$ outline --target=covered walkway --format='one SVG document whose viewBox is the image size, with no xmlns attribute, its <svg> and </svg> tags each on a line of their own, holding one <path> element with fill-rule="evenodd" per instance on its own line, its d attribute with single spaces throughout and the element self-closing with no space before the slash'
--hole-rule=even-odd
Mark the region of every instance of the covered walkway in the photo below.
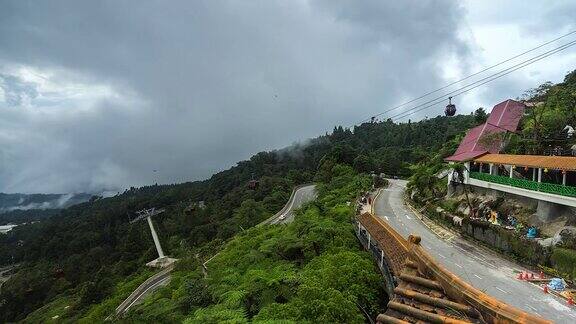
<svg viewBox="0 0 576 324">
<path fill-rule="evenodd" d="M 469 167 L 470 173 L 470 178 L 541 192 L 558 195 L 572 197 L 576 197 L 576 157 L 556 156 L 519 155 L 499 154 L 485 154 L 485 155 L 475 158 Z"/>
</svg>

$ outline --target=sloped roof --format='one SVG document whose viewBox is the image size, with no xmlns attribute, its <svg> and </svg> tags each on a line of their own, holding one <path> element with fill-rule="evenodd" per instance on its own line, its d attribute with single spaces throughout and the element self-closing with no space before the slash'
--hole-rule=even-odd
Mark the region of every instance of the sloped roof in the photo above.
<svg viewBox="0 0 576 324">
<path fill-rule="evenodd" d="M 514 100 L 509 99 L 505 101 L 500 103 L 493 107 L 492 111 L 489 116 L 487 120 L 487 124 L 495 125 L 508 131 L 512 132 L 516 131 L 520 120 L 524 113 L 525 106 L 524 104 Z"/>
<path fill-rule="evenodd" d="M 439 283 L 428 276 L 422 274 L 414 262 L 407 260 L 403 271 L 398 278 L 398 285 L 394 290 L 394 297 L 388 304 L 388 308 L 384 314 L 379 314 L 377 318 L 377 323 L 422 323 L 427 322 L 456 323 L 485 323 L 479 312 L 468 304 L 463 304 L 449 297 Z"/>
<path fill-rule="evenodd" d="M 548 156 L 526 155 L 493 154 L 487 154 L 474 160 L 481 163 L 489 163 L 511 165 L 536 168 L 543 168 L 576 171 L 576 157 L 564 156 Z"/>
<path fill-rule="evenodd" d="M 502 138 L 495 135 L 503 133 L 516 131 L 520 120 L 523 114 L 525 106 L 522 103 L 509 99 L 494 106 L 490 115 L 486 122 L 469 130 L 456 151 L 452 156 L 446 158 L 447 161 L 464 161 L 469 160 L 487 153 L 497 153 L 501 150 Z"/>
</svg>

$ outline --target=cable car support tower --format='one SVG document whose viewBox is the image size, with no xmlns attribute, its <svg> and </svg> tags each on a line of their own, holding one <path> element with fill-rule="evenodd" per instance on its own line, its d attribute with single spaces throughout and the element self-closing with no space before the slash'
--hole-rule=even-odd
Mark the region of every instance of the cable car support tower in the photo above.
<svg viewBox="0 0 576 324">
<path fill-rule="evenodd" d="M 137 212 L 136 211 L 137 217 L 133 219 L 130 223 L 134 223 L 144 219 L 146 219 L 149 226 L 156 249 L 158 253 L 158 258 L 154 260 L 147 263 L 146 265 L 152 267 L 156 267 L 163 268 L 168 266 L 175 262 L 177 259 L 172 258 L 165 256 L 160 243 L 157 233 L 155 229 L 152 221 L 152 217 L 162 213 L 166 210 L 162 208 L 160 209 L 153 208 L 148 209 L 144 209 Z"/>
</svg>

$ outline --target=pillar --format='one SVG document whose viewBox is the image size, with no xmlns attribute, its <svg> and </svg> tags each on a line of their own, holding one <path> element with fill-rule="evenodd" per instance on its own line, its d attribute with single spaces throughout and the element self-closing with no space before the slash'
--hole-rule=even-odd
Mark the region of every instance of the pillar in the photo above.
<svg viewBox="0 0 576 324">
<path fill-rule="evenodd" d="M 470 166 L 470 162 L 466 162 L 465 164 L 465 168 L 463 172 L 464 172 L 464 183 L 467 184 L 469 183 L 469 174 Z"/>
<path fill-rule="evenodd" d="M 536 181 L 536 168 L 531 169 L 533 170 L 532 175 L 532 181 Z"/>
<path fill-rule="evenodd" d="M 563 172 L 562 183 L 565 187 L 566 184 L 567 172 Z"/>
<path fill-rule="evenodd" d="M 381 252 L 381 258 L 380 262 L 381 264 L 381 268 L 383 268 L 384 257 L 384 253 L 382 249 Z"/>
<path fill-rule="evenodd" d="M 538 182 L 540 183 L 542 180 L 542 168 L 538 168 Z"/>
<path fill-rule="evenodd" d="M 513 178 L 513 175 L 514 169 L 512 165 L 510 165 L 510 170 L 509 174 L 510 178 Z"/>
<path fill-rule="evenodd" d="M 493 169 L 494 165 L 495 164 L 491 163 L 489 165 L 489 174 L 492 175 L 493 173 Z"/>
<path fill-rule="evenodd" d="M 367 236 L 368 240 L 367 249 L 370 249 L 370 243 L 371 239 L 370 234 L 367 230 Z"/>
<path fill-rule="evenodd" d="M 147 217 L 147 219 L 152 235 L 157 251 L 159 255 L 159 258 L 164 258 L 165 256 L 162 249 L 160 244 L 159 239 L 156 232 L 152 222 L 151 217 Z"/>
</svg>

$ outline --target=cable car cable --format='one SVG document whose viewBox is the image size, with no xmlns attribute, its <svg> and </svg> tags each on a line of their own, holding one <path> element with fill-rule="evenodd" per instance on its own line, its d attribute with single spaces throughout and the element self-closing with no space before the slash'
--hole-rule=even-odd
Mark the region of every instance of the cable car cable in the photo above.
<svg viewBox="0 0 576 324">
<path fill-rule="evenodd" d="M 363 120 L 358 123 L 351 125 L 352 127 L 370 120 L 374 117 L 378 117 L 386 113 L 397 109 L 437 92 L 445 89 L 453 85 L 468 79 L 472 77 L 487 71 L 493 68 L 501 65 L 524 55 L 538 49 L 550 44 L 558 40 L 573 34 L 576 33 L 576 30 L 570 32 L 532 48 L 514 56 L 495 64 L 490 66 L 456 81 L 450 83 L 444 86 L 426 93 L 418 97 L 403 103 L 370 117 Z"/>
<path fill-rule="evenodd" d="M 401 119 L 423 110 L 434 106 L 446 100 L 445 96 L 449 94 L 454 98 L 455 97 L 477 88 L 485 84 L 493 81 L 531 64 L 537 62 L 566 49 L 572 46 L 576 45 L 576 40 L 569 43 L 565 44 L 560 47 L 548 52 L 543 56 L 533 58 L 524 62 L 524 64 L 513 69 L 509 71 L 504 70 L 500 72 L 494 74 L 489 77 L 493 77 L 486 81 L 476 85 L 466 90 L 462 90 L 473 84 L 473 83 L 456 90 L 445 95 L 429 101 L 427 102 L 437 101 L 418 109 L 414 110 L 414 108 L 418 108 L 422 106 L 422 105 L 417 106 L 410 109 L 397 114 L 388 118 L 392 119 L 396 118 Z M 501 73 L 505 71 L 502 75 Z M 484 80 L 488 78 L 484 78 Z"/>
<path fill-rule="evenodd" d="M 413 107 L 406 111 L 401 112 L 389 118 L 393 119 L 399 116 L 405 117 L 414 113 L 425 109 L 445 101 L 448 96 L 455 97 L 504 76 L 524 67 L 541 60 L 568 48 L 576 44 L 576 40 L 573 40 L 558 47 L 538 55 L 515 65 L 505 69 L 481 79 L 449 92 L 441 96 L 435 98 Z M 421 109 L 416 109 L 416 108 L 424 107 Z M 407 116 L 401 116 L 405 114 Z"/>
</svg>

